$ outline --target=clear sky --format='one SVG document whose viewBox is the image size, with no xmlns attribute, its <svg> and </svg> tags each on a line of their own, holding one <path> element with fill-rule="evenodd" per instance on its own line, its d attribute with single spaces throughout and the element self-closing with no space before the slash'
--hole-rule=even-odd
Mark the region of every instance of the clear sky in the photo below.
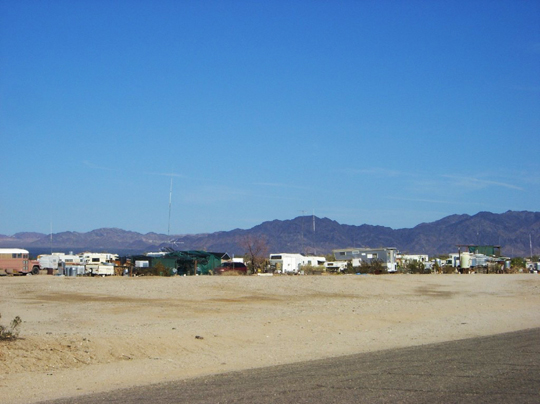
<svg viewBox="0 0 540 404">
<path fill-rule="evenodd" d="M 368 224 L 402 228 L 436 220 L 451 214 L 475 214 L 481 211 L 540 210 L 540 1 L 322 1 L 281 1 L 81 0 L 54 1 L 0 0 L 0 234 L 33 231 L 84 231 L 110 226 L 141 232 L 168 233 L 170 184 L 173 180 L 170 234 L 202 233 L 252 227 L 264 221 L 314 214 L 352 225 Z"/>
</svg>

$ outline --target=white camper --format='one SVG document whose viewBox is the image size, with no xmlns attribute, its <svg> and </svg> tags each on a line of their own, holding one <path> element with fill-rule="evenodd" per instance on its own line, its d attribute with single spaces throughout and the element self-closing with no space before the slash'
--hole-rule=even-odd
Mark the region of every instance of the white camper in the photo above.
<svg viewBox="0 0 540 404">
<path fill-rule="evenodd" d="M 346 270 L 348 261 L 330 261 L 325 263 L 325 267 L 328 272 L 342 272 Z"/>
<path fill-rule="evenodd" d="M 115 269 L 114 261 L 118 259 L 118 256 L 115 254 L 103 253 L 92 253 L 86 252 L 81 254 L 82 258 L 82 264 L 84 264 L 86 269 L 86 273 L 92 275 L 98 275 L 102 276 L 115 274 L 114 267 Z"/>
<path fill-rule="evenodd" d="M 351 263 L 353 267 L 357 267 L 361 266 L 362 262 L 362 260 L 358 258 L 354 258 L 347 261 L 331 261 L 325 263 L 325 267 L 327 271 L 332 272 L 344 272 L 347 268 L 347 266 L 349 262 Z"/>
<path fill-rule="evenodd" d="M 39 265 L 41 269 L 53 270 L 57 270 L 59 267 L 61 261 L 59 256 L 55 254 L 51 254 L 53 255 L 39 255 L 38 257 Z"/>
<path fill-rule="evenodd" d="M 301 254 L 285 253 L 281 253 L 279 254 L 271 254 L 269 258 L 270 258 L 270 266 L 274 267 L 276 271 L 284 273 L 297 273 L 301 271 L 302 267 L 307 265 L 314 266 L 324 265 L 325 261 L 325 257 L 305 256 Z"/>
</svg>

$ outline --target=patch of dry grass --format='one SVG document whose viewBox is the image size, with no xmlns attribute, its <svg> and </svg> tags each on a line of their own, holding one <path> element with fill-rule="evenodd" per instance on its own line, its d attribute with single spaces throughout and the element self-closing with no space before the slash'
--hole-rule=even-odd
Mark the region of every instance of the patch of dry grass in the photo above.
<svg viewBox="0 0 540 404">
<path fill-rule="evenodd" d="M 7 340 L 13 340 L 17 338 L 19 334 L 20 330 L 19 327 L 22 322 L 21 318 L 17 315 L 11 322 L 9 326 L 4 326 L 0 324 L 0 340 L 6 341 Z M 1 315 L 0 313 L 0 317 L 1 319 Z"/>
</svg>

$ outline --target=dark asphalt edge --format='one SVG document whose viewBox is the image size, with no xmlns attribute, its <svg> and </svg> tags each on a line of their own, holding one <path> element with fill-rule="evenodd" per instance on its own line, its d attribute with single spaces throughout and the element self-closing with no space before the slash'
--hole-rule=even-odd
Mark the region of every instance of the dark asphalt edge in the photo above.
<svg viewBox="0 0 540 404">
<path fill-rule="evenodd" d="M 481 345 L 487 345 L 502 337 L 510 337 L 519 335 L 523 338 L 527 338 L 527 333 L 532 334 L 540 332 L 540 328 L 530 328 L 521 330 L 485 336 L 470 337 L 447 341 L 396 348 L 387 348 L 374 351 L 323 358 L 277 365 L 259 367 L 233 371 L 215 373 L 189 378 L 181 378 L 171 381 L 161 382 L 111 390 L 104 392 L 93 393 L 50 400 L 35 402 L 35 404 L 73 404 L 79 402 L 85 402 L 91 399 L 96 402 L 110 402 L 110 396 L 121 396 L 123 392 L 130 395 L 138 391 L 142 392 L 150 389 L 167 390 L 169 386 L 184 384 L 189 385 L 219 384 L 219 380 L 241 379 L 247 376 L 252 377 L 258 373 L 268 373 L 279 374 L 283 370 L 291 371 L 309 366 L 314 367 L 334 361 L 348 361 L 355 360 L 368 363 L 377 361 L 390 355 L 395 356 L 406 355 L 419 349 L 439 351 L 443 348 L 450 346 L 450 350 L 459 350 L 459 344 L 476 341 Z M 475 396 L 474 392 L 464 393 L 465 394 Z M 387 370 L 383 373 L 393 373 Z M 372 375 L 377 373 L 365 372 Z M 493 392 L 497 395 L 502 393 Z"/>
</svg>

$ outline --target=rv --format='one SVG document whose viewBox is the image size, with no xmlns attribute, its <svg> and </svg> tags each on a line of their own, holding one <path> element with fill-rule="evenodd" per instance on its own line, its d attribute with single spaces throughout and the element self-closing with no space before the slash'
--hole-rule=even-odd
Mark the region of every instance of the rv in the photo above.
<svg viewBox="0 0 540 404">
<path fill-rule="evenodd" d="M 319 266 L 324 265 L 325 261 L 326 261 L 324 257 L 310 256 L 305 256 L 301 254 L 283 253 L 279 254 L 270 254 L 270 265 L 276 272 L 285 273 L 299 273 L 303 266 Z"/>
<path fill-rule="evenodd" d="M 383 247 L 379 248 L 349 248 L 332 250 L 336 261 L 347 261 L 356 259 L 361 260 L 358 262 L 365 262 L 371 264 L 374 260 L 380 261 L 389 273 L 392 273 L 397 271 L 396 261 L 397 249 L 393 247 Z M 353 266 L 358 266 L 354 263 L 353 261 Z"/>
<path fill-rule="evenodd" d="M 81 263 L 85 265 L 85 273 L 93 276 L 97 275 L 99 276 L 114 275 L 115 273 L 115 266 L 114 261 L 118 259 L 118 255 L 114 254 L 104 253 L 94 253 L 86 252 L 81 254 Z"/>
</svg>

